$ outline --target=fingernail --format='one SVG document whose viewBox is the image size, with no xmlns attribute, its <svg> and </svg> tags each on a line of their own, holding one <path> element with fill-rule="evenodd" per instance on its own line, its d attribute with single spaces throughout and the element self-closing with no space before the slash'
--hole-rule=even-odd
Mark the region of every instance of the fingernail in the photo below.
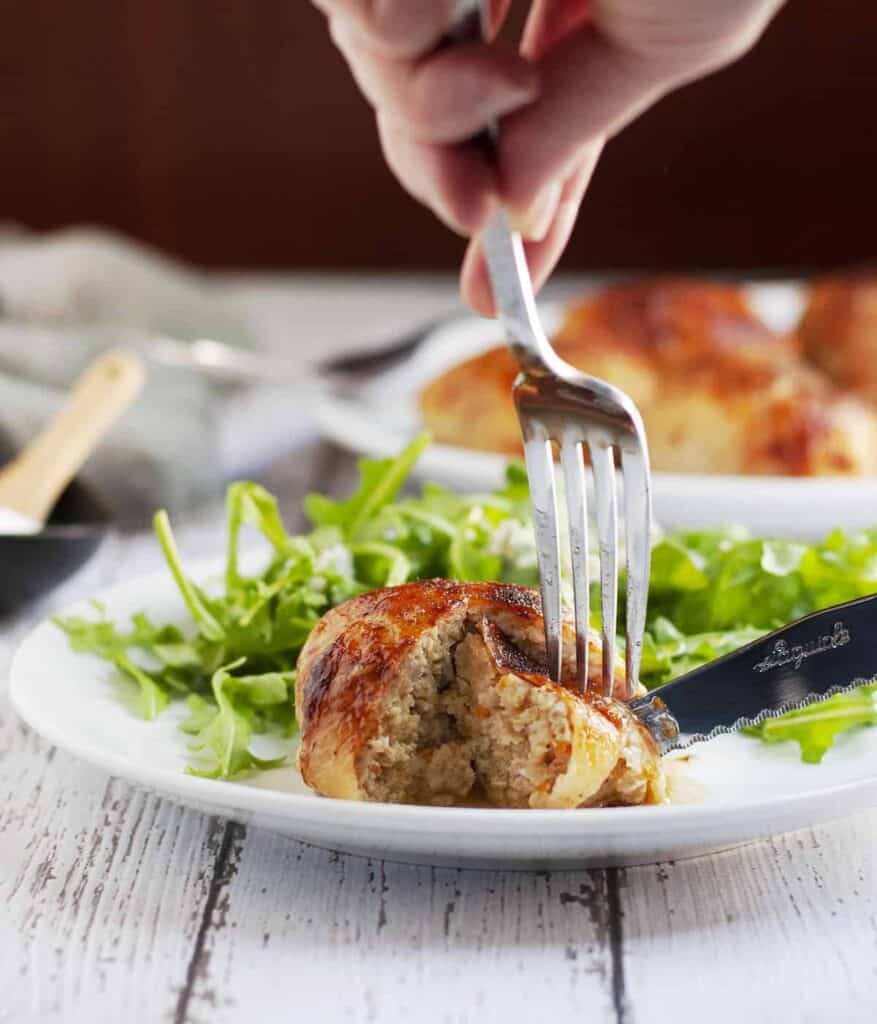
<svg viewBox="0 0 877 1024">
<path fill-rule="evenodd" d="M 513 226 L 526 240 L 538 242 L 544 240 L 550 228 L 556 214 L 561 199 L 562 187 L 560 183 L 553 183 L 542 190 L 526 210 L 520 211 L 510 211 L 510 218 Z"/>
</svg>

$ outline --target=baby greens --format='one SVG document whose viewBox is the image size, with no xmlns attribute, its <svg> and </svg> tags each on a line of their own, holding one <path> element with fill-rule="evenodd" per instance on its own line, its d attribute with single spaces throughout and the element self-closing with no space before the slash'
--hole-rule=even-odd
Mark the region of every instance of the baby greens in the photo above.
<svg viewBox="0 0 877 1024">
<path fill-rule="evenodd" d="M 257 483 L 233 483 L 227 491 L 227 548 L 221 585 L 216 589 L 200 586 L 185 572 L 167 514 L 159 511 L 153 523 L 164 557 L 191 617 L 191 629 L 153 623 L 145 613 L 135 614 L 126 629 L 113 624 L 98 605 L 99 618 L 69 617 L 56 619 L 74 649 L 107 659 L 135 687 L 137 712 L 152 719 L 172 700 L 186 700 L 189 714 L 180 727 L 191 737 L 192 773 L 221 778 L 276 765 L 251 752 L 253 734 L 293 735 L 295 728 L 294 693 L 296 660 L 313 626 L 326 611 L 358 593 L 419 578 L 444 577 L 472 581 L 501 580 L 536 587 L 538 576 L 526 478 L 521 466 L 509 466 L 505 488 L 486 495 L 461 495 L 427 483 L 418 497 L 398 497 L 428 439 L 418 438 L 395 459 L 361 460 L 359 488 L 343 502 L 309 494 L 304 506 L 312 527 L 307 534 L 289 535 L 273 496 Z M 815 609 L 877 591 L 877 530 L 846 536 L 837 532 L 816 546 L 752 538 L 740 530 L 683 532 L 662 538 L 654 548 L 648 626 L 643 655 L 643 681 L 651 688 L 755 639 L 765 631 Z M 863 689 L 769 721 L 752 732 L 767 742 L 798 739 L 805 761 L 819 760 L 837 733 L 854 725 L 875 723 L 873 694 Z M 239 546 L 245 529 L 255 530 L 269 546 L 268 564 L 256 573 L 243 569 Z"/>
<path fill-rule="evenodd" d="M 877 684 L 870 684 L 800 709 L 791 711 L 780 717 L 768 719 L 755 727 L 743 729 L 747 733 L 771 744 L 793 739 L 799 744 L 802 760 L 809 763 L 819 763 L 839 733 L 860 725 L 877 725 L 877 705 L 873 696 L 877 690 Z"/>
</svg>

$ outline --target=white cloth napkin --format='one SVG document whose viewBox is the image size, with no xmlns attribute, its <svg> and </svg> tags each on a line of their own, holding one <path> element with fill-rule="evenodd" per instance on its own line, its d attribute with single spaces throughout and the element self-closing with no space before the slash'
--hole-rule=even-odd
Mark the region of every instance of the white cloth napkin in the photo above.
<svg viewBox="0 0 877 1024">
<path fill-rule="evenodd" d="M 59 404 L 73 379 L 97 353 L 118 343 L 122 328 L 159 332 L 184 340 L 207 336 L 232 344 L 251 345 L 255 339 L 245 316 L 232 306 L 209 279 L 143 245 L 100 229 L 76 228 L 43 235 L 12 227 L 0 228 L 0 434 L 7 452 L 25 445 Z M 230 390 L 212 384 L 199 374 L 151 367 L 144 393 L 85 467 L 83 474 L 120 519 L 141 521 L 157 504 L 179 510 L 219 490 L 227 474 L 221 458 L 221 432 L 217 426 L 229 404 Z"/>
</svg>

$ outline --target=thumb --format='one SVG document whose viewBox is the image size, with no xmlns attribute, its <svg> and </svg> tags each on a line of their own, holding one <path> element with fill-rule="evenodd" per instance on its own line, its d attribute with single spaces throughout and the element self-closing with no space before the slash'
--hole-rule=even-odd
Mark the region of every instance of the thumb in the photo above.
<svg viewBox="0 0 877 1024">
<path fill-rule="evenodd" d="M 596 145 L 581 151 L 575 171 L 561 184 L 559 200 L 556 204 L 551 221 L 542 237 L 525 242 L 525 253 L 534 288 L 537 292 L 562 255 L 574 226 L 582 199 L 599 156 L 600 146 Z M 465 301 L 482 316 L 493 317 L 496 313 L 487 265 L 479 237 L 474 237 L 470 243 L 461 273 L 461 289 Z"/>
</svg>

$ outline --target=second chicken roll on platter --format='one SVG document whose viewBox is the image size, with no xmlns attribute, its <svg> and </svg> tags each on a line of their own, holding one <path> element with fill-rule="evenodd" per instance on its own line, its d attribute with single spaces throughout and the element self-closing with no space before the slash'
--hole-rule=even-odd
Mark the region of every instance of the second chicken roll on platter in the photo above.
<svg viewBox="0 0 877 1024">
<path fill-rule="evenodd" d="M 850 353 L 842 373 L 829 374 L 831 328 L 817 309 L 805 318 L 805 346 L 797 335 L 773 332 L 750 306 L 746 290 L 740 286 L 678 278 L 660 278 L 615 285 L 569 306 L 552 341 L 559 355 L 575 367 L 620 387 L 631 396 L 642 413 L 648 436 L 653 470 L 677 473 L 798 476 L 867 476 L 877 473 L 877 414 L 866 393 L 858 393 L 850 386 L 852 350 L 862 350 L 863 283 L 856 292 L 860 315 L 844 327 Z M 512 455 L 520 454 L 520 431 L 509 394 L 518 367 L 507 349 L 495 348 L 448 370 L 427 385 L 419 400 L 426 426 L 439 443 Z M 823 309 L 825 286 L 814 289 L 814 301 Z"/>
</svg>

